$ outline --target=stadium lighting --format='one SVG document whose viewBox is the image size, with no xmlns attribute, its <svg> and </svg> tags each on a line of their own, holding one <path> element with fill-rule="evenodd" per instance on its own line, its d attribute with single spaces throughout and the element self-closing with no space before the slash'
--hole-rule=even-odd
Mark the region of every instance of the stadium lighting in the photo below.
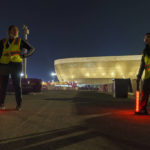
<svg viewBox="0 0 150 150">
<path fill-rule="evenodd" d="M 105 74 L 107 73 L 102 73 L 103 76 L 107 75 Z"/>
<path fill-rule="evenodd" d="M 52 82 L 54 82 L 56 77 L 56 73 L 55 72 L 51 72 L 51 74 L 50 74 L 52 77 Z"/>
<path fill-rule="evenodd" d="M 24 73 L 20 73 L 20 76 L 23 77 L 24 75 Z"/>
<path fill-rule="evenodd" d="M 88 77 L 91 75 L 88 73 L 84 74 Z"/>
<path fill-rule="evenodd" d="M 113 71 L 111 74 L 113 77 L 115 75 Z"/>
<path fill-rule="evenodd" d="M 56 74 L 57 73 L 53 72 L 52 71 L 51 76 L 56 76 Z"/>
</svg>

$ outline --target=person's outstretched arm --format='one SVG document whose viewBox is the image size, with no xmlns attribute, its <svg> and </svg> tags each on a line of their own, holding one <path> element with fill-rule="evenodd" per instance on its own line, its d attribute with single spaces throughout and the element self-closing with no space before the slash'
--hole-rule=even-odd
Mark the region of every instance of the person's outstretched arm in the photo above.
<svg viewBox="0 0 150 150">
<path fill-rule="evenodd" d="M 35 51 L 35 49 L 31 44 L 30 45 L 28 41 L 22 40 L 21 39 L 21 43 L 20 48 L 23 49 L 27 49 L 27 53 L 23 54 L 22 57 L 25 58 L 31 56 Z"/>
</svg>

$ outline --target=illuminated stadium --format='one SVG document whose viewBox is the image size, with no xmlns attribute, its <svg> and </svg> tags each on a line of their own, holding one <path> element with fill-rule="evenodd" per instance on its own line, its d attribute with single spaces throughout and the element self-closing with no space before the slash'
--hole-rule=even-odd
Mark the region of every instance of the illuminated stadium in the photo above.
<svg viewBox="0 0 150 150">
<path fill-rule="evenodd" d="M 75 82 L 83 84 L 101 84 L 112 83 L 112 79 L 128 79 L 128 78 L 132 79 L 136 79 L 136 76 L 138 72 L 140 65 L 141 55 L 130 55 L 126 56 L 115 56 L 95 57 L 91 57 L 75 58 L 71 58 L 59 59 L 55 60 L 54 65 L 55 63 L 55 70 L 58 78 L 60 82 Z"/>
</svg>

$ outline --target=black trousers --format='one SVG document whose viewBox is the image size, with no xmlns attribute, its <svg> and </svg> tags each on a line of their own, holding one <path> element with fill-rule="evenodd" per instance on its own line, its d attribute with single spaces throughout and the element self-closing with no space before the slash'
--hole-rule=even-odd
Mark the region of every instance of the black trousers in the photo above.
<svg viewBox="0 0 150 150">
<path fill-rule="evenodd" d="M 140 109 L 146 109 L 149 97 L 150 93 L 150 78 L 146 79 L 145 78 L 143 85 L 141 97 L 140 105 Z"/>
<path fill-rule="evenodd" d="M 14 85 L 16 99 L 17 105 L 21 106 L 22 100 L 22 94 L 21 83 L 21 79 L 20 75 L 22 68 L 22 67 L 21 63 L 11 63 L 9 64 L 10 70 L 9 70 L 13 83 L 13 87 Z M 1 80 L 0 78 L 1 82 L 0 95 L 0 104 L 4 104 L 6 95 L 8 82 L 9 78 L 9 74 L 1 74 Z"/>
</svg>

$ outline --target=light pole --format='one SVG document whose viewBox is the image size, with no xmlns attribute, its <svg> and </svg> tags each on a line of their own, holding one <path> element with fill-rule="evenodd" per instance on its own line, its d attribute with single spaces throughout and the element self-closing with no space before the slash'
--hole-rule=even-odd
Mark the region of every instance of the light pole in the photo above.
<svg viewBox="0 0 150 150">
<path fill-rule="evenodd" d="M 22 28 L 24 32 L 24 40 L 27 41 L 29 33 L 29 30 L 27 26 L 25 25 L 24 24 Z M 24 78 L 27 78 L 27 70 L 26 72 L 27 68 L 27 58 L 24 58 L 23 67 Z M 28 53 L 27 52 L 26 48 L 25 50 L 24 48 L 24 54 Z"/>
</svg>

